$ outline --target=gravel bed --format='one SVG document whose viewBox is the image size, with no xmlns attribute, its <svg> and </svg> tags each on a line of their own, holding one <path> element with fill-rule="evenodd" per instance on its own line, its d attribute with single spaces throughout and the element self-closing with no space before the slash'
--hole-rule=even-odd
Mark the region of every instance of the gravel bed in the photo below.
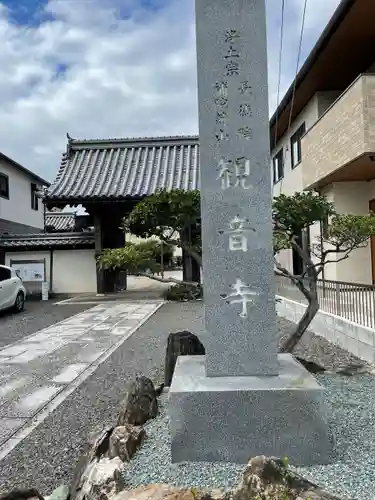
<svg viewBox="0 0 375 500">
<path fill-rule="evenodd" d="M 374 376 L 364 375 L 356 377 L 342 377 L 338 375 L 320 375 L 319 380 L 326 388 L 326 397 L 330 422 L 335 431 L 337 441 L 335 462 L 326 466 L 319 466 L 296 469 L 305 477 L 336 495 L 359 500 L 375 500 L 375 405 Z M 160 415 L 145 425 L 147 437 L 144 444 L 123 471 L 124 480 L 129 487 L 161 482 L 183 487 L 196 487 L 230 489 L 237 484 L 244 467 L 237 464 L 227 463 L 189 463 L 171 464 L 169 424 L 167 413 L 167 394 L 160 397 Z"/>
<path fill-rule="evenodd" d="M 206 462 L 171 464 L 171 442 L 169 430 L 169 421 L 167 413 L 168 395 L 164 393 L 159 399 L 160 408 L 158 417 L 144 425 L 147 437 L 142 447 L 125 467 L 123 471 L 123 476 L 127 486 L 134 487 L 155 483 L 166 483 L 180 487 L 200 487 L 230 489 L 237 483 L 243 469 L 243 465 L 224 463 L 210 463 Z"/>
<path fill-rule="evenodd" d="M 71 304 L 58 306 L 54 304 L 57 300 L 40 301 L 42 300 L 27 300 L 25 304 L 25 310 L 21 313 L 15 313 L 7 311 L 0 313 L 0 349 L 38 331 L 61 321 L 67 318 L 93 307 L 93 305 L 83 304 Z"/>
<path fill-rule="evenodd" d="M 35 487 L 45 496 L 49 495 L 53 489 L 62 484 L 69 484 L 84 448 L 89 433 L 107 423 L 112 425 L 116 422 L 121 402 L 125 396 L 127 384 L 138 374 L 144 374 L 157 383 L 163 379 L 163 365 L 168 333 L 188 328 L 198 332 L 203 324 L 201 316 L 197 318 L 195 304 L 185 304 L 167 304 L 161 308 L 129 338 L 84 382 L 0 463 L 0 495 L 6 491 L 16 487 Z"/>
<path fill-rule="evenodd" d="M 197 303 L 166 304 L 118 349 L 41 424 L 10 453 L 4 460 L 0 461 L 0 494 L 14 487 L 36 487 L 44 495 L 48 495 L 53 489 L 61 484 L 69 484 L 74 470 L 82 452 L 88 435 L 91 431 L 104 423 L 113 423 L 117 418 L 120 403 L 125 394 L 126 385 L 137 373 L 141 373 L 159 382 L 163 376 L 162 370 L 168 333 L 182 330 L 190 330 L 202 338 L 203 328 L 203 303 Z M 30 315 L 30 319 L 24 318 L 28 326 L 16 327 L 23 315 L 0 316 L 0 337 L 4 338 L 4 327 L 9 328 L 13 323 L 14 333 L 11 341 L 15 342 L 18 331 L 20 338 L 90 307 L 91 305 L 73 305 L 53 306 L 52 301 L 47 303 L 28 303 L 25 315 Z M 358 360 L 341 349 L 330 344 L 320 337 L 312 336 L 312 345 L 304 347 L 303 343 L 298 350 L 301 354 L 313 357 L 319 355 L 319 361 L 329 369 L 329 363 L 340 365 Z M 281 333 L 287 332 L 293 327 L 290 322 L 280 319 L 279 326 Z M 375 415 L 375 404 L 367 400 L 367 409 Z M 231 478 L 232 484 L 238 480 L 238 468 Z M 369 382 L 367 399 L 370 400 L 371 395 Z M 195 478 L 200 479 L 200 466 Z M 214 484 L 220 484 L 220 478 L 216 478 Z M 150 423 L 157 425 L 158 419 Z M 372 500 L 371 494 L 365 500 Z M 157 461 L 154 454 L 154 467 Z M 357 377 L 349 380 L 360 380 Z"/>
<path fill-rule="evenodd" d="M 344 377 L 337 375 L 320 375 L 317 380 L 326 387 L 326 397 L 329 421 L 335 433 L 336 443 L 335 451 L 336 453 L 335 462 L 329 465 L 300 468 L 296 470 L 313 482 L 324 485 L 327 491 L 359 500 L 375 500 L 375 377 L 370 375 L 362 375 L 351 377 Z"/>
</svg>

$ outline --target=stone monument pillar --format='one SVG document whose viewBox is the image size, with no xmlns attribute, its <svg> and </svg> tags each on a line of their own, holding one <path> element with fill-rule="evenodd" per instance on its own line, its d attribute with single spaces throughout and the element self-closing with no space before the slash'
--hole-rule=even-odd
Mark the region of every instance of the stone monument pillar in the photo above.
<svg viewBox="0 0 375 500">
<path fill-rule="evenodd" d="M 170 391 L 170 408 L 173 461 L 220 461 L 247 462 L 249 457 L 261 454 L 287 457 L 301 464 L 326 463 L 331 447 L 323 410 L 323 391 L 314 378 L 290 355 L 278 355 L 278 338 L 276 322 L 272 233 L 272 197 L 269 143 L 265 0 L 196 0 L 196 8 L 202 221 L 205 321 L 205 335 L 201 338 L 206 350 L 206 356 L 179 357 Z"/>
</svg>

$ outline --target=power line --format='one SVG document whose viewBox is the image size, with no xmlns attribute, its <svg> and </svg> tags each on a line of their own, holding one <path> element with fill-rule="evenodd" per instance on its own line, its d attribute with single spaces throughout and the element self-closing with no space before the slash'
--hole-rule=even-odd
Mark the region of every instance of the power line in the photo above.
<svg viewBox="0 0 375 500">
<path fill-rule="evenodd" d="M 280 99 L 281 74 L 282 61 L 283 39 L 284 20 L 285 4 L 285 0 L 282 0 L 281 5 L 281 19 L 280 42 L 279 59 L 278 68 L 278 76 L 277 97 L 276 110 L 278 110 Z M 275 146 L 276 146 L 278 126 L 278 112 L 276 112 L 275 127 Z"/>
<path fill-rule="evenodd" d="M 289 115 L 288 130 L 289 131 L 291 125 L 292 119 L 292 115 L 294 103 L 296 87 L 296 81 L 298 73 L 300 59 L 301 53 L 302 45 L 304 30 L 306 15 L 307 0 L 304 0 L 304 8 L 303 12 L 301 29 L 300 36 L 298 52 L 296 70 L 293 86 L 293 90 L 292 95 L 290 111 Z"/>
<path fill-rule="evenodd" d="M 292 95 L 289 116 L 288 123 L 288 127 L 284 135 L 288 135 L 291 127 L 293 110 L 294 106 L 295 97 L 296 89 L 296 81 L 298 73 L 299 65 L 300 61 L 301 53 L 303 38 L 305 24 L 307 5 L 308 0 L 304 0 L 304 5 L 301 26 L 298 49 L 296 68 L 293 85 Z M 286 145 L 285 151 L 283 155 L 283 171 L 285 168 L 285 162 L 288 145 Z M 280 182 L 280 193 L 281 195 L 284 176 L 284 174 Z M 275 147 L 276 145 L 276 136 L 275 137 Z"/>
</svg>

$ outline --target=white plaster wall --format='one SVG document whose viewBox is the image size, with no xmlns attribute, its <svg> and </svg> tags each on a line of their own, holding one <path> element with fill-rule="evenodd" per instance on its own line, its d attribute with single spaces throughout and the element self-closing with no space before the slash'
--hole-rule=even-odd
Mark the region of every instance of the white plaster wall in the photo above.
<svg viewBox="0 0 375 500">
<path fill-rule="evenodd" d="M 33 178 L 1 159 L 0 160 L 0 172 L 9 177 L 9 200 L 0 197 L 0 218 L 10 221 L 42 229 L 44 226 L 44 207 L 41 199 L 39 203 L 38 211 L 32 210 L 31 205 L 31 183 L 36 182 Z"/>
<path fill-rule="evenodd" d="M 291 167 L 291 158 L 290 139 L 297 129 L 305 122 L 306 127 L 306 131 L 318 120 L 318 100 L 316 94 L 305 107 L 291 125 L 290 129 L 279 141 L 271 153 L 271 174 L 273 179 L 273 158 L 283 147 L 284 157 L 284 177 L 280 181 L 273 185 L 273 196 L 275 197 L 281 194 L 292 195 L 296 192 L 302 192 L 302 167 L 303 157 L 300 164 L 293 169 Z M 293 269 L 292 250 L 284 250 L 277 255 L 278 262 L 289 270 Z"/>
<path fill-rule="evenodd" d="M 97 289 L 96 276 L 96 265 L 94 251 L 93 249 L 83 250 L 74 249 L 70 250 L 55 250 L 53 257 L 53 278 L 52 289 L 54 293 L 65 293 L 69 294 L 88 293 L 96 293 Z"/>
<path fill-rule="evenodd" d="M 83 293 L 96 293 L 97 289 L 96 278 L 96 263 L 93 249 L 83 250 L 75 249 L 69 250 L 54 250 L 53 255 L 53 272 L 52 293 L 74 294 Z M 10 260 L 46 260 L 46 280 L 50 283 L 50 255 L 49 251 L 32 251 L 28 252 L 12 252 L 6 253 L 5 261 L 6 265 L 10 265 Z"/>
<path fill-rule="evenodd" d="M 273 190 L 274 197 L 282 193 L 290 195 L 291 194 L 302 191 L 302 169 L 303 157 L 300 164 L 293 169 L 291 167 L 291 156 L 290 139 L 299 127 L 305 122 L 306 131 L 318 121 L 318 99 L 316 94 L 313 97 L 293 122 L 290 129 L 279 141 L 271 153 L 271 168 L 272 170 L 273 158 L 283 147 L 284 155 L 284 178 L 274 185 Z"/>
</svg>

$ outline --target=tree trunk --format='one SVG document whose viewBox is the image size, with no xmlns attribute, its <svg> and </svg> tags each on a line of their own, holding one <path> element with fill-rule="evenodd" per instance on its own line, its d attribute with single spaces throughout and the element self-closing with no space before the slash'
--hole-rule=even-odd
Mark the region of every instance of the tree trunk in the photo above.
<svg viewBox="0 0 375 500">
<path fill-rule="evenodd" d="M 317 297 L 313 297 L 309 302 L 306 311 L 297 325 L 295 330 L 293 334 L 284 342 L 280 349 L 281 353 L 292 353 L 294 349 L 299 342 L 311 323 L 319 309 L 319 306 Z"/>
<path fill-rule="evenodd" d="M 319 310 L 319 304 L 317 292 L 317 275 L 310 266 L 311 271 L 308 274 L 308 286 L 306 286 L 303 279 L 296 279 L 294 282 L 298 288 L 308 301 L 308 306 L 300 321 L 299 321 L 293 334 L 285 341 L 281 347 L 281 352 L 285 352 L 292 353 L 294 349 L 306 331 Z"/>
</svg>

